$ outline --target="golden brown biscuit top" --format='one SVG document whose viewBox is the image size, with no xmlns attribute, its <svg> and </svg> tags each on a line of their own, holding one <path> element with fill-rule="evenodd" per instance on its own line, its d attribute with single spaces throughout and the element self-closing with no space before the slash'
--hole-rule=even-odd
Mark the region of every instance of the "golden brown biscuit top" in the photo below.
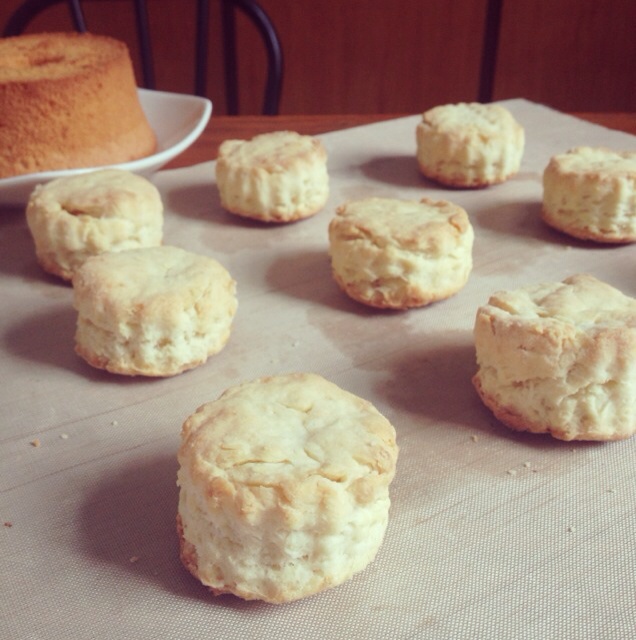
<svg viewBox="0 0 636 640">
<path fill-rule="evenodd" d="M 636 328 L 636 299 L 629 297 L 610 285 L 586 274 L 577 274 L 557 283 L 544 283 L 512 291 L 498 292 L 489 298 L 489 306 L 512 317 L 534 321 L 566 324 L 582 330 L 591 330 L 595 328 Z"/>
<path fill-rule="evenodd" d="M 441 133 L 450 133 L 483 136 L 496 136 L 512 131 L 518 131 L 522 129 L 507 109 L 501 105 L 495 104 L 469 103 L 456 103 L 458 104 L 441 105 L 426 111 L 422 116 L 422 126 L 433 128 Z"/>
<path fill-rule="evenodd" d="M 456 237 L 467 231 L 470 225 L 468 215 L 464 209 L 448 201 L 442 200 L 437 201 L 427 198 L 416 200 L 371 197 L 348 202 L 338 208 L 332 226 L 337 226 L 339 237 L 346 240 L 366 239 L 381 247 L 393 245 L 412 250 L 429 250 L 436 248 L 442 251 L 446 245 L 455 246 Z"/>
<path fill-rule="evenodd" d="M 258 168 L 271 172 L 286 170 L 296 162 L 322 160 L 326 159 L 326 151 L 319 139 L 289 131 L 278 131 L 258 135 L 250 140 L 227 140 L 222 143 L 219 149 L 219 161 L 240 166 L 245 169 Z"/>
<path fill-rule="evenodd" d="M 218 400 L 202 406 L 184 423 L 179 458 L 182 465 L 189 467 L 192 478 L 204 484 L 214 477 L 214 492 L 233 491 L 232 487 L 276 487 L 284 494 L 302 499 L 301 494 L 317 481 L 325 481 L 352 490 L 360 501 L 370 496 L 371 486 L 387 486 L 394 475 L 397 452 L 394 427 L 369 403 L 315 374 L 299 373 L 258 379 L 229 389 Z"/>
<path fill-rule="evenodd" d="M 103 253 L 90 257 L 75 273 L 73 279 L 73 289 L 93 292 L 89 298 L 93 307 L 90 313 L 91 317 L 106 317 L 115 322 L 122 318 L 129 322 L 133 316 L 163 319 L 169 322 L 187 312 L 190 308 L 195 307 L 203 292 L 220 287 L 234 286 L 234 282 L 223 266 L 211 258 L 189 252 L 174 246 L 162 246 Z M 82 305 L 87 304 L 83 295 L 78 300 L 76 295 L 76 304 Z"/>
<path fill-rule="evenodd" d="M 127 171 L 113 168 L 83 172 L 61 177 L 37 186 L 32 193 L 29 200 L 29 207 L 40 207 L 53 214 L 65 212 L 71 215 L 107 219 L 133 219 L 138 224 L 153 224 L 162 215 L 163 205 L 159 191 L 146 177 Z"/>
<path fill-rule="evenodd" d="M 601 179 L 606 178 L 624 176 L 636 177 L 636 152 L 618 151 L 603 147 L 579 146 L 565 153 L 554 156 L 550 161 L 549 167 L 562 173 L 594 175 Z"/>
</svg>

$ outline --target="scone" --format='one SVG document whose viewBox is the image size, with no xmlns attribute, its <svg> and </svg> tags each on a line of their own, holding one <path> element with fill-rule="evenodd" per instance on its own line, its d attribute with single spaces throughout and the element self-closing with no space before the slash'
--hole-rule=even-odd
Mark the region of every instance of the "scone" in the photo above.
<svg viewBox="0 0 636 640">
<path fill-rule="evenodd" d="M 333 277 L 343 291 L 357 301 L 376 308 L 395 309 L 406 309 L 423 306 L 457 293 L 466 283 L 472 268 L 472 252 L 474 233 L 466 211 L 457 205 L 447 201 L 436 201 L 425 198 L 419 201 L 372 197 L 349 202 L 339 207 L 329 226 L 329 249 Z"/>
<path fill-rule="evenodd" d="M 117 374 L 166 377 L 174 375 L 202 364 L 212 355 L 220 351 L 228 340 L 237 305 L 234 280 L 223 266 L 213 259 L 170 246 L 164 246 L 103 253 L 87 259 L 73 276 L 74 306 L 78 313 L 75 340 L 77 353 L 92 366 Z"/>
<path fill-rule="evenodd" d="M 477 311 L 474 333 L 478 369 L 473 381 L 482 400 L 504 424 L 515 430 L 549 434 L 561 440 L 610 440 L 627 438 L 636 431 L 636 300 L 589 275 L 575 275 L 559 283 L 543 283 L 511 291 L 497 292 Z"/>
<path fill-rule="evenodd" d="M 543 195 L 542 218 L 551 227 L 577 238 L 606 243 L 627 243 L 636 241 L 636 152 L 620 152 L 605 148 L 595 148 L 583 146 L 552 157 L 543 173 Z"/>
<path fill-rule="evenodd" d="M 44 270 L 69 281 L 75 270 L 90 256 L 104 252 L 161 245 L 163 235 L 163 203 L 159 192 L 155 186 L 144 177 L 119 169 L 105 169 L 62 177 L 36 187 L 30 196 L 26 211 L 26 220 L 34 241 L 37 260 Z"/>
<path fill-rule="evenodd" d="M 438 106 L 425 112 L 416 129 L 416 155 L 421 174 L 446 186 L 464 188 L 479 188 L 503 182 L 519 171 L 524 149 L 525 139 L 524 129 L 506 108 L 497 104 L 460 103 Z"/>
<path fill-rule="evenodd" d="M 318 139 L 289 131 L 280 131 L 258 135 L 250 140 L 227 140 L 221 144 L 216 165 L 216 178 L 222 206 L 233 214 L 269 223 L 286 223 L 311 216 L 323 208 L 329 196 L 329 185 L 326 150 Z"/>
<path fill-rule="evenodd" d="M 394 476 L 398 450 L 393 426 L 369 403 L 315 374 L 299 373 L 257 379 L 228 389 L 219 399 L 199 407 L 183 424 L 179 459 L 178 484 L 180 488 L 177 522 L 182 561 L 186 568 L 215 594 L 231 593 L 245 599 L 281 603 L 299 599 L 338 585 L 364 569 L 374 559 L 385 534 L 390 508 L 389 485 Z"/>
</svg>

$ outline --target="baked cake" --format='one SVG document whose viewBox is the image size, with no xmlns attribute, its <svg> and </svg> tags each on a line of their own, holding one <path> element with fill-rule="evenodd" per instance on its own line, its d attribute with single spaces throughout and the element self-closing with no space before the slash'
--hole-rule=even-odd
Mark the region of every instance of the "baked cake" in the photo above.
<svg viewBox="0 0 636 640">
<path fill-rule="evenodd" d="M 478 370 L 473 380 L 480 397 L 500 421 L 512 429 L 537 433 L 548 433 L 561 440 L 610 440 L 627 438 L 636 432 L 636 301 L 615 288 L 589 275 L 576 275 L 559 282 L 548 282 L 496 293 L 477 312 L 474 333 Z"/>
<path fill-rule="evenodd" d="M 269 223 L 285 223 L 308 217 L 323 209 L 329 194 L 329 185 L 326 150 L 318 139 L 289 131 L 278 131 L 259 135 L 249 140 L 226 140 L 221 144 L 216 165 L 216 178 L 222 206 L 233 214 Z"/>
<path fill-rule="evenodd" d="M 636 241 L 636 152 L 622 152 L 600 147 L 596 148 L 581 146 L 551 158 L 543 173 L 543 195 L 542 218 L 551 227 L 577 238 L 606 243 L 627 243 Z"/>
<path fill-rule="evenodd" d="M 228 389 L 221 397 L 201 407 L 183 423 L 179 453 L 178 484 L 180 488 L 177 523 L 183 565 L 215 594 L 231 593 L 245 599 L 281 603 L 299 599 L 340 584 L 365 568 L 375 557 L 385 535 L 390 508 L 389 485 L 394 476 L 398 451 L 394 427 L 371 404 L 315 374 L 297 373 L 257 379 Z"/>
<path fill-rule="evenodd" d="M 344 292 L 353 299 L 373 307 L 393 309 L 405 309 L 422 306 L 452 296 L 465 285 L 472 269 L 472 252 L 474 232 L 465 209 L 447 201 L 437 201 L 425 198 L 418 201 L 389 198 L 370 197 L 349 202 L 339 207 L 329 226 L 329 248 L 333 277 Z"/>
<path fill-rule="evenodd" d="M 503 182 L 519 171 L 524 149 L 525 139 L 524 129 L 506 108 L 497 104 L 460 103 L 438 106 L 425 112 L 416 129 L 417 159 L 420 170 L 423 175 L 444 185 L 463 188 L 477 188 Z"/>
<path fill-rule="evenodd" d="M 74 306 L 78 313 L 75 340 L 77 353 L 92 366 L 118 374 L 163 377 L 175 375 L 202 364 L 212 355 L 222 350 L 228 340 L 237 305 L 235 283 L 225 268 L 214 259 L 171 246 L 163 246 L 102 253 L 87 259 L 73 276 Z"/>
<path fill-rule="evenodd" d="M 156 148 L 156 139 L 139 102 L 133 69 L 128 49 L 124 43 L 105 36 L 74 33 L 42 33 L 0 38 L 0 178 L 42 171 L 98 166 L 125 162 L 152 154 Z"/>
<path fill-rule="evenodd" d="M 158 189 L 147 179 L 127 171 L 115 169 L 102 169 L 62 177 L 36 187 L 29 198 L 26 211 L 26 219 L 34 241 L 37 259 L 44 270 L 67 280 L 71 279 L 75 270 L 90 256 L 104 252 L 161 245 L 163 235 L 163 203 Z"/>
</svg>

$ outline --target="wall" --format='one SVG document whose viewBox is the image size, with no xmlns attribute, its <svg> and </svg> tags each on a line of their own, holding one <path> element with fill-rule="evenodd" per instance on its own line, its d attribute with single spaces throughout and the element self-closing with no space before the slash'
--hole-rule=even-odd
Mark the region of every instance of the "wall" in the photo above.
<svg viewBox="0 0 636 640">
<path fill-rule="evenodd" d="M 274 21 L 283 42 L 286 75 L 281 105 L 281 113 L 413 113 L 444 102 L 478 100 L 487 0 L 259 0 Z M 499 48 L 494 76 L 492 99 L 524 97 L 564 110 L 595 111 L 636 111 L 636 38 L 632 37 L 636 18 L 636 1 L 624 0 L 503 0 Z M 148 0 L 154 43 L 161 57 L 156 70 L 159 89 L 192 92 L 193 80 L 191 69 L 194 52 L 194 0 Z M 254 28 L 242 17 L 239 22 L 241 112 L 258 113 L 264 79 L 263 50 Z M 133 14 L 126 0 L 93 0 L 85 3 L 89 28 L 95 32 L 108 33 L 132 43 L 135 31 L 127 25 Z M 225 112 L 218 0 L 212 0 L 209 90 L 217 115 Z M 29 28 L 33 31 L 70 28 L 65 7 L 50 8 Z M 18 4 L 20 0 L 4 0 L 0 5 L 0 25 Z"/>
<path fill-rule="evenodd" d="M 636 39 L 633 34 L 636 24 L 636 2 L 631 0 L 515 0 L 504 2 L 500 43 L 494 95 L 495 100 L 515 96 L 527 97 L 566 111 L 636 111 Z"/>
</svg>

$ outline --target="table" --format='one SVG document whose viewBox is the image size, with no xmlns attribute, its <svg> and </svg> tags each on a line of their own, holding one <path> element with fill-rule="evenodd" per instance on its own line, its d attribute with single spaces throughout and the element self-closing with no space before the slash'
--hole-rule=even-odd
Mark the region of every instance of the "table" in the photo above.
<svg viewBox="0 0 636 640">
<path fill-rule="evenodd" d="M 247 139 L 255 135 L 269 131 L 286 129 L 309 135 L 316 135 L 332 131 L 379 122 L 403 116 L 404 114 L 381 114 L 297 115 L 263 116 L 217 116 L 213 115 L 204 132 L 194 144 L 183 153 L 168 164 L 167 168 L 183 167 L 209 160 L 216 159 L 219 146 L 223 140 L 230 138 Z M 610 128 L 636 135 L 636 113 L 622 112 L 611 113 L 597 112 L 577 112 L 571 114 L 584 120 Z"/>
</svg>

